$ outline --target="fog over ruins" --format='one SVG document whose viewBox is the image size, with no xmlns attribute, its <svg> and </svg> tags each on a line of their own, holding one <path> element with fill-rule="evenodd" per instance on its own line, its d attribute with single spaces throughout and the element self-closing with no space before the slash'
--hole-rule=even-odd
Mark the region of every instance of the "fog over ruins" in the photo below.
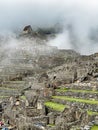
<svg viewBox="0 0 98 130">
<path fill-rule="evenodd" d="M 13 0 L 4 0 L 0 2 L 0 130 L 98 130 L 98 44 L 98 1 L 96 0 L 61 0 Z"/>
</svg>

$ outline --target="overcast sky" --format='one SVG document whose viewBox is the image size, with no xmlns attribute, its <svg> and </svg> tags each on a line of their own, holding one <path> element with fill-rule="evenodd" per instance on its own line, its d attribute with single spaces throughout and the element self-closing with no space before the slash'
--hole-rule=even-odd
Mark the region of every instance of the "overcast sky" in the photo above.
<svg viewBox="0 0 98 130">
<path fill-rule="evenodd" d="M 58 23 L 62 24 L 64 28 L 64 32 L 58 36 L 57 36 L 55 42 L 54 40 L 55 45 L 62 48 L 69 48 L 77 50 L 82 53 L 83 53 L 87 52 L 88 54 L 98 50 L 98 43 L 94 44 L 92 44 L 92 41 L 90 41 L 88 36 L 91 29 L 98 29 L 98 0 L 0 0 L 0 32 L 5 31 L 13 31 L 22 30 L 22 28 L 26 25 L 32 25 L 33 28 L 38 27 L 49 27 L 54 25 Z M 68 25 L 68 24 L 72 25 L 72 27 L 74 31 L 74 35 L 77 37 L 78 43 L 72 44 L 74 43 L 70 43 L 70 40 L 69 33 L 66 29 L 66 25 Z M 52 40 L 50 44 L 53 43 L 53 41 Z M 58 41 L 59 43 L 56 42 Z"/>
<path fill-rule="evenodd" d="M 81 34 L 83 30 L 83 26 L 84 27 L 88 28 L 92 26 L 98 25 L 98 0 L 0 0 L 0 29 L 17 29 L 22 27 L 22 26 L 30 24 L 36 26 L 50 26 L 54 24 L 59 22 L 65 24 L 68 22 L 74 24 L 74 25 L 77 29 L 81 29 Z"/>
</svg>

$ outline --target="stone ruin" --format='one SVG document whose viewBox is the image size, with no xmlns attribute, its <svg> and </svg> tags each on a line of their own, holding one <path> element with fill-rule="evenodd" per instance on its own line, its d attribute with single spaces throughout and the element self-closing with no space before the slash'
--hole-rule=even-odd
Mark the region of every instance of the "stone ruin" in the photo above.
<svg viewBox="0 0 98 130">
<path fill-rule="evenodd" d="M 94 100 L 92 99 L 98 99 L 98 94 L 80 93 L 74 93 L 70 91 L 66 93 L 58 92 L 55 90 L 63 87 L 70 89 L 83 90 L 98 91 L 98 58 L 97 54 L 90 56 L 81 56 L 77 53 L 71 50 L 58 50 L 57 48 L 49 47 L 49 50 L 53 48 L 53 53 L 49 54 L 40 55 L 33 57 L 30 52 L 26 51 L 27 55 L 22 52 L 18 53 L 18 59 L 16 55 L 11 60 L 13 64 L 9 65 L 0 64 L 0 95 L 5 98 L 0 99 L 0 120 L 5 123 L 0 128 L 2 130 L 3 127 L 7 127 L 10 130 L 78 130 L 76 129 L 85 130 L 90 130 L 93 125 L 98 125 L 98 116 L 95 114 L 94 116 L 90 116 L 87 114 L 87 110 L 91 110 L 98 113 L 98 104 L 93 105 L 89 104 L 74 102 L 65 101 L 54 99 L 53 100 L 52 96 L 59 96 L 61 95 L 66 96 L 70 96 L 74 98 L 78 97 L 79 98 Z M 44 104 L 48 101 L 53 101 L 65 105 L 65 104 L 69 106 L 69 108 L 65 108 L 64 110 L 60 112 L 50 108 Z M 23 29 L 23 34 L 28 34 L 33 35 L 33 31 L 30 24 Z M 40 37 L 37 33 L 35 37 Z M 48 47 L 46 44 L 46 48 Z"/>
</svg>

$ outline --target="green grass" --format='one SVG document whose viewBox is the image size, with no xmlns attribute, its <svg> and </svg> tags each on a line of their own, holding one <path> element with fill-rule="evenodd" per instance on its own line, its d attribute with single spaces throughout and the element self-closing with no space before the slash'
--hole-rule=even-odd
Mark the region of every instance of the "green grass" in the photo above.
<svg viewBox="0 0 98 130">
<path fill-rule="evenodd" d="M 26 97 L 25 96 L 21 96 L 20 99 L 25 100 L 26 100 Z"/>
<path fill-rule="evenodd" d="M 65 106 L 67 108 L 69 107 L 62 104 L 60 104 L 53 102 L 46 102 L 45 105 L 46 106 L 51 108 L 57 111 L 61 111 L 60 112 L 64 110 Z M 87 111 L 88 115 L 92 115 L 90 116 L 94 115 L 98 115 L 98 112 L 88 111 L 90 110 Z"/>
<path fill-rule="evenodd" d="M 87 111 L 88 115 L 92 115 L 90 116 L 94 115 L 98 115 L 98 112 L 88 111 L 90 110 Z"/>
<path fill-rule="evenodd" d="M 95 91 L 91 90 L 93 91 L 89 90 L 81 90 L 71 89 L 63 88 L 61 89 L 56 89 L 57 92 L 76 92 L 85 93 L 98 94 L 98 91 Z"/>
<path fill-rule="evenodd" d="M 57 111 L 63 111 L 65 107 L 69 107 L 68 106 L 61 104 L 60 104 L 53 102 L 46 102 L 45 105 L 46 106 L 51 108 Z"/>
<path fill-rule="evenodd" d="M 60 92 L 66 92 L 70 90 L 71 89 L 64 88 L 60 89 L 62 88 L 58 89 L 55 89 L 55 91 Z"/>
<path fill-rule="evenodd" d="M 98 101 L 96 100 L 90 100 L 77 98 L 70 97 L 64 96 L 51 96 L 55 99 L 65 100 L 73 102 L 78 102 L 90 104 L 98 104 Z"/>
<path fill-rule="evenodd" d="M 55 124 L 48 124 L 47 126 L 51 127 L 55 127 Z"/>
<path fill-rule="evenodd" d="M 93 130 L 98 130 L 98 126 L 94 126 L 90 129 Z"/>
</svg>

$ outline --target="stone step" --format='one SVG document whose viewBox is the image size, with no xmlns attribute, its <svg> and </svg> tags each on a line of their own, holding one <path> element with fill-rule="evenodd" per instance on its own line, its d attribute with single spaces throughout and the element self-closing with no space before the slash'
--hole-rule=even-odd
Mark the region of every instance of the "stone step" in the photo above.
<svg viewBox="0 0 98 130">
<path fill-rule="evenodd" d="M 16 89 L 18 90 L 16 90 L 12 89 L 14 90 L 9 89 L 11 90 L 6 89 L 2 89 L 2 91 L 0 88 L 0 96 L 5 96 L 18 95 L 21 93 L 21 90 Z"/>
<path fill-rule="evenodd" d="M 22 69 L 22 70 L 26 69 L 29 70 L 33 69 L 33 66 L 13 66 L 15 67 L 11 67 L 16 70 Z"/>
<path fill-rule="evenodd" d="M 1 101 L 7 99 L 7 101 L 10 96 L 8 95 L 0 95 L 0 102 L 3 102 Z"/>
<path fill-rule="evenodd" d="M 4 81 L 3 84 L 14 84 L 18 85 L 22 84 L 26 84 L 26 82 L 24 81 Z"/>
<path fill-rule="evenodd" d="M 31 64 L 21 64 L 15 65 L 17 64 L 10 64 L 12 65 L 7 65 L 3 66 L 5 65 L 1 66 L 0 64 L 0 74 L 13 73 L 19 71 L 20 72 L 21 71 L 34 70 L 34 66 Z"/>
<path fill-rule="evenodd" d="M 15 84 L 15 81 L 11 81 L 13 82 L 11 83 L 6 84 L 8 83 L 5 84 L 1 84 L 0 86 L 0 90 L 4 88 L 5 89 L 14 90 L 12 89 L 21 91 L 28 88 L 29 86 L 27 82 L 25 85 L 25 82 L 21 83 L 23 82 L 20 83 L 16 82 Z"/>
<path fill-rule="evenodd" d="M 4 80 L 2 81 L 6 80 L 10 80 L 10 78 L 14 78 L 18 76 L 24 75 L 24 73 L 28 73 L 29 74 L 28 70 L 29 71 L 33 73 L 32 70 L 33 69 L 28 68 L 30 69 L 24 69 L 26 68 L 22 69 L 18 68 L 20 69 L 15 70 L 15 68 L 13 72 L 8 71 L 10 72 L 0 72 L 0 79 Z"/>
<path fill-rule="evenodd" d="M 8 91 L 4 92 L 1 92 L 0 90 L 0 96 L 9 96 L 14 95 L 18 95 L 22 92 L 17 91 L 13 91 L 7 92 Z"/>
<path fill-rule="evenodd" d="M 15 92 L 11 93 L 0 93 L 0 97 L 1 95 L 0 99 L 1 98 L 5 97 L 6 98 L 12 96 L 17 96 L 21 95 L 21 92 Z"/>
<path fill-rule="evenodd" d="M 22 86 L 17 86 L 19 87 L 14 86 L 14 87 L 9 84 L 7 84 L 11 86 L 6 86 L 0 87 L 0 96 L 6 96 L 19 95 L 21 94 L 21 91 L 25 88 Z"/>
<path fill-rule="evenodd" d="M 10 80 L 11 77 L 16 77 L 18 75 L 15 73 L 7 73 L 9 74 L 5 73 L 7 74 L 1 74 L 0 72 L 0 79 L 4 80 L 2 81 L 9 80 Z"/>
<path fill-rule="evenodd" d="M 26 68 L 33 67 L 33 65 L 32 64 L 22 63 L 20 64 L 6 64 L 4 65 L 0 64 L 0 69 L 7 69 L 12 67 L 13 68 L 25 67 Z M 9 68 L 6 68 L 7 67 Z"/>
<path fill-rule="evenodd" d="M 17 88 L 9 88 L 5 87 L 7 88 L 3 87 L 0 87 L 0 90 L 17 90 Z"/>
<path fill-rule="evenodd" d="M 0 89 L 0 96 L 6 96 L 15 95 L 19 95 L 20 92 L 21 94 L 21 90 L 15 89 L 10 89 L 6 88 L 8 89 L 2 88 L 4 89 Z"/>
<path fill-rule="evenodd" d="M 21 73 L 22 72 L 33 70 L 35 69 L 32 67 L 27 67 L 29 68 L 23 67 L 25 68 L 21 67 L 17 67 L 19 68 L 11 68 L 8 70 L 6 70 L 0 71 L 0 75 L 12 75 L 17 73 L 17 72 Z"/>
<path fill-rule="evenodd" d="M 0 91 L 19 91 L 19 89 L 18 88 L 14 88 L 4 87 L 0 87 Z"/>
<path fill-rule="evenodd" d="M 23 79 L 22 80 L 26 82 L 30 81 L 31 82 L 32 82 L 37 79 L 33 76 L 31 77 L 23 77 Z"/>
<path fill-rule="evenodd" d="M 15 73 L 0 73 L 0 77 L 3 77 L 14 76 L 17 74 Z"/>
<path fill-rule="evenodd" d="M 60 96 L 71 96 L 75 98 L 79 98 L 88 99 L 93 99 L 97 100 L 98 98 L 98 91 L 92 91 L 82 90 L 68 89 L 56 89 L 55 91 L 55 95 Z"/>
<path fill-rule="evenodd" d="M 7 85 L 2 85 L 1 88 L 4 87 L 2 88 L 6 88 L 19 89 L 23 89 L 27 87 L 23 85 L 17 85 L 9 84 L 5 84 Z"/>
<path fill-rule="evenodd" d="M 7 81 L 5 80 L 9 80 L 10 76 L 8 75 L 0 75 L 0 80 Z"/>
<path fill-rule="evenodd" d="M 90 82 L 90 81 L 87 83 L 80 83 L 66 84 L 58 87 L 62 88 L 67 89 L 65 88 L 69 89 L 82 90 L 87 90 L 90 91 L 88 90 L 93 91 L 91 90 L 95 91 L 96 90 L 97 92 L 98 88 L 98 82 Z"/>
<path fill-rule="evenodd" d="M 19 90 L 17 89 L 0 89 L 0 93 L 3 93 L 1 92 L 6 93 L 8 93 L 11 92 L 9 93 L 14 92 L 19 92 Z"/>
</svg>

